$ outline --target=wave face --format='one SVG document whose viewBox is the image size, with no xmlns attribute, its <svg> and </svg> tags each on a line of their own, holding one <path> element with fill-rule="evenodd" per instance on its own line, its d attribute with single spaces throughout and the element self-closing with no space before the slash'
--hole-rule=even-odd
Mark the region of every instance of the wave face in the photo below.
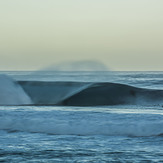
<svg viewBox="0 0 163 163">
<path fill-rule="evenodd" d="M 87 106 L 110 105 L 119 105 L 128 104 L 132 105 L 139 104 L 162 104 L 163 92 L 162 90 L 158 90 L 138 88 L 124 84 L 110 83 L 82 82 L 58 82 L 24 81 L 20 81 L 18 82 L 25 91 L 30 97 L 35 105 L 51 105 L 74 106 Z"/>
<path fill-rule="evenodd" d="M 29 96 L 28 96 L 17 82 L 5 75 L 0 75 L 0 105 L 19 105 L 28 104 L 32 104 L 32 102 Z"/>
<path fill-rule="evenodd" d="M 92 85 L 92 83 L 74 82 L 53 82 L 27 81 L 20 81 L 19 83 L 25 91 L 31 98 L 35 105 L 54 105 L 59 104 L 66 99 L 67 99 L 76 94 L 88 88 Z"/>
<path fill-rule="evenodd" d="M 46 81 L 15 81 L 9 77 L 5 75 L 0 75 L 0 105 L 49 105 L 72 106 L 91 106 L 114 105 L 142 105 L 146 104 L 163 105 L 163 90 L 147 89 L 139 88 L 131 86 L 126 84 L 122 84 L 106 82 L 76 82 L 58 81 L 54 82 Z"/>
</svg>

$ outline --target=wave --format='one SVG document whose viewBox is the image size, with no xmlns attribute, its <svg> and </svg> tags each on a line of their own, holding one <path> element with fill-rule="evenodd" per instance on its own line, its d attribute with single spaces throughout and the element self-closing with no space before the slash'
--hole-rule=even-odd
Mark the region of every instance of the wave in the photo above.
<svg viewBox="0 0 163 163">
<path fill-rule="evenodd" d="M 132 119 L 128 119 L 127 114 L 126 116 L 121 114 L 118 121 L 114 116 L 103 117 L 103 115 L 99 115 L 97 119 L 94 115 L 88 118 L 87 115 L 83 115 L 79 118 L 78 115 L 75 115 L 75 118 L 71 116 L 63 115 L 51 112 L 47 113 L 48 112 L 39 113 L 37 112 L 32 114 L 31 113 L 23 115 L 23 114 L 18 115 L 13 113 L 9 116 L 6 116 L 0 119 L 0 130 L 5 130 L 9 132 L 18 132 L 41 133 L 47 134 L 64 135 L 97 135 L 120 136 L 159 136 L 163 134 L 163 121 L 159 119 L 158 122 L 156 119 L 152 121 L 143 117 L 138 120 L 133 116 Z M 115 116 L 118 117 L 117 113 Z M 124 118 L 121 117 L 124 116 Z"/>
<path fill-rule="evenodd" d="M 86 82 L 52 82 L 30 81 L 19 81 L 18 83 L 20 84 L 25 91 L 30 97 L 35 105 L 51 105 L 74 106 L 88 106 L 111 105 L 120 105 L 127 104 L 131 105 L 140 104 L 162 104 L 163 100 L 163 90 L 146 89 L 140 88 L 135 87 L 123 84 L 104 82 L 106 83 Z"/>
<path fill-rule="evenodd" d="M 57 82 L 35 81 L 15 81 L 7 76 L 5 75 L 0 75 L 0 105 L 49 105 L 72 106 L 89 106 L 112 105 L 131 105 L 154 104 L 158 104 L 163 105 L 163 90 L 147 89 L 139 88 L 123 84 L 104 82 L 106 83 L 98 82 Z"/>
</svg>

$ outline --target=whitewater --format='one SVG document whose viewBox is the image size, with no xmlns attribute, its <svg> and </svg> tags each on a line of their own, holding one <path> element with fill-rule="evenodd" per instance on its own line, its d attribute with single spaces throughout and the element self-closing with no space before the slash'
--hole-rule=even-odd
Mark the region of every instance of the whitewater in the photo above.
<svg viewBox="0 0 163 163">
<path fill-rule="evenodd" d="M 0 73 L 0 162 L 82 162 L 110 162 L 145 162 L 163 162 L 163 72 L 134 72 L 94 71 L 87 72 L 67 71 L 40 71 L 36 72 L 28 71 L 5 71 Z"/>
</svg>

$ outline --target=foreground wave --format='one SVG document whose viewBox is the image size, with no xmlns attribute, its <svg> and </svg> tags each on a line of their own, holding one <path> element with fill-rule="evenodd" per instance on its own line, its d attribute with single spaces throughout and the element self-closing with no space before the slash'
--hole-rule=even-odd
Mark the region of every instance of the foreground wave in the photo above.
<svg viewBox="0 0 163 163">
<path fill-rule="evenodd" d="M 163 100 L 163 90 L 145 89 L 117 83 L 101 82 L 97 83 L 98 82 L 55 82 L 33 81 L 15 81 L 7 76 L 1 74 L 0 79 L 0 105 L 49 105 L 72 106 L 89 106 L 112 105 L 125 105 L 130 104 L 128 105 L 147 104 L 162 104 Z"/>
<path fill-rule="evenodd" d="M 147 113 L 147 111 L 142 109 L 143 113 L 142 114 L 133 112 L 129 113 L 125 113 L 123 109 L 120 109 L 116 112 L 108 110 L 104 111 L 102 108 L 103 111 L 98 112 L 99 109 L 95 108 L 87 108 L 87 110 L 78 108 L 77 110 L 71 109 L 68 110 L 64 109 L 60 109 L 60 107 L 49 107 L 43 108 L 32 106 L 34 107 L 25 107 L 23 110 L 22 107 L 16 107 L 11 110 L 10 107 L 5 109 L 0 109 L 0 115 L 4 115 L 0 119 L 0 130 L 6 131 L 10 133 L 16 132 L 38 133 L 60 135 L 97 135 L 120 136 L 163 136 L 163 125 L 162 114 Z"/>
</svg>

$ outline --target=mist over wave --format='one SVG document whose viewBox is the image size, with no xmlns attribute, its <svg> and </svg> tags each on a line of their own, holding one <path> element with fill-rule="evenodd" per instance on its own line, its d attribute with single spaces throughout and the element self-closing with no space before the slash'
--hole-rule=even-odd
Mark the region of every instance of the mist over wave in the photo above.
<svg viewBox="0 0 163 163">
<path fill-rule="evenodd" d="M 18 83 L 8 76 L 4 75 L 0 75 L 0 105 L 19 105 L 28 104 L 32 104 L 32 102 L 30 98 L 25 92 L 22 88 Z"/>
</svg>

